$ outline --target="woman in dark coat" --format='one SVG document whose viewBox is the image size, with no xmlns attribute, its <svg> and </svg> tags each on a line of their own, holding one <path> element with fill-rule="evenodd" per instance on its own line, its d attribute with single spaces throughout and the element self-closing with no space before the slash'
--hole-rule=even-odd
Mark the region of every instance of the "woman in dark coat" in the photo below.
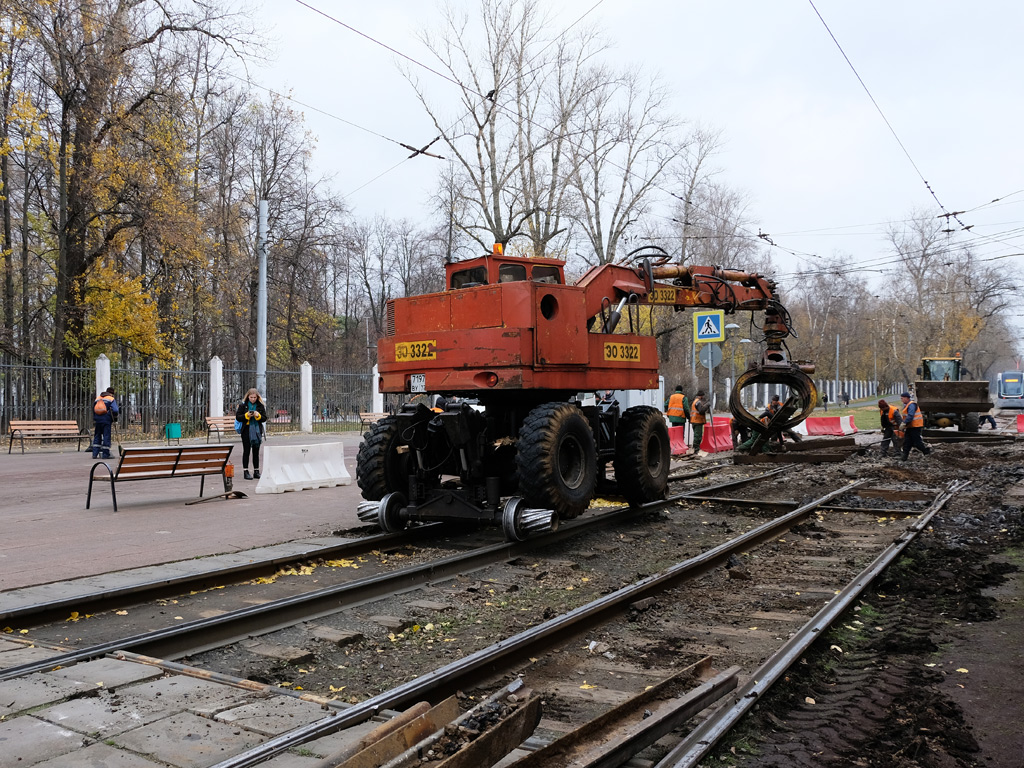
<svg viewBox="0 0 1024 768">
<path fill-rule="evenodd" d="M 249 470 L 250 453 L 252 454 L 254 473 L 256 479 L 260 478 L 260 462 L 259 453 L 267 417 L 267 410 L 257 390 L 253 387 L 247 393 L 245 398 L 238 408 L 235 417 L 242 425 L 240 433 L 243 449 L 243 457 L 244 479 L 254 479 Z"/>
</svg>

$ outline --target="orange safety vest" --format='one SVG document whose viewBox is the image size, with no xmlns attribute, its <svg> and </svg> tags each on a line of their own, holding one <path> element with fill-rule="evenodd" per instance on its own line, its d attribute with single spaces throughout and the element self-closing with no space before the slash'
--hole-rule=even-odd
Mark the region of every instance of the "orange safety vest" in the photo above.
<svg viewBox="0 0 1024 768">
<path fill-rule="evenodd" d="M 691 406 L 690 420 L 692 424 L 706 424 L 706 419 L 705 415 L 697 410 L 697 404 L 704 399 L 701 397 L 696 397 Z"/>
<path fill-rule="evenodd" d="M 782 405 L 781 403 L 770 402 L 767 408 L 769 414 L 773 416 L 781 409 Z"/>
<path fill-rule="evenodd" d="M 675 392 L 670 396 L 669 401 L 668 408 L 666 412 L 667 416 L 672 417 L 685 418 L 686 414 L 683 404 L 684 396 L 681 392 Z"/>
<path fill-rule="evenodd" d="M 895 406 L 891 405 L 888 408 L 888 418 L 890 425 L 895 428 L 897 426 L 895 418 L 898 410 Z"/>
<path fill-rule="evenodd" d="M 909 424 L 907 421 L 907 413 L 910 403 L 906 403 L 901 410 L 904 421 L 904 428 L 913 427 L 923 427 L 924 425 L 923 415 L 919 406 Z"/>
</svg>

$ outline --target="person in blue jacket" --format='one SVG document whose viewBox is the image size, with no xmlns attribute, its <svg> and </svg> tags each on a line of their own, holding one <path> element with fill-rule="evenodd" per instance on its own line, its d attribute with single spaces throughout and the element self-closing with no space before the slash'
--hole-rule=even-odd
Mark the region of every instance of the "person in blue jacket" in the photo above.
<svg viewBox="0 0 1024 768">
<path fill-rule="evenodd" d="M 93 414 L 94 422 L 94 435 L 91 448 L 92 458 L 95 459 L 101 456 L 105 459 L 111 458 L 110 450 L 112 426 L 118 416 L 118 406 L 114 389 L 108 386 L 108 389 L 101 393 L 94 402 Z"/>
</svg>

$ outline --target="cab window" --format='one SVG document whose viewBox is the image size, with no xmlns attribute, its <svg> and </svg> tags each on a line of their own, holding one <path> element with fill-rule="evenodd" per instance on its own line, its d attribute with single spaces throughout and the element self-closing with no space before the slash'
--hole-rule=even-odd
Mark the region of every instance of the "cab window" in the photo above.
<svg viewBox="0 0 1024 768">
<path fill-rule="evenodd" d="M 499 283 L 522 281 L 527 279 L 525 266 L 520 264 L 502 264 L 499 269 Z"/>
<path fill-rule="evenodd" d="M 532 281 L 535 282 L 556 284 L 560 284 L 559 271 L 557 267 L 545 266 L 534 266 L 532 272 Z"/>
<path fill-rule="evenodd" d="M 476 267 L 452 273 L 450 288 L 453 290 L 476 285 L 483 285 L 487 284 L 487 274 L 485 265 Z"/>
</svg>

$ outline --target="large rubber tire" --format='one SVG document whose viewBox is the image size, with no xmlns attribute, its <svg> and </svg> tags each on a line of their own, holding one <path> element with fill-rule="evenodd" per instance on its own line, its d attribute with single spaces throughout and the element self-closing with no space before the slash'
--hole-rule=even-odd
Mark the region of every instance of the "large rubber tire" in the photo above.
<svg viewBox="0 0 1024 768">
<path fill-rule="evenodd" d="M 975 412 L 973 413 L 968 413 L 964 415 L 962 425 L 962 431 L 969 433 L 976 433 L 979 431 L 980 423 L 980 417 L 979 413 Z"/>
<path fill-rule="evenodd" d="M 620 494 L 633 506 L 651 502 L 664 498 L 671 461 L 671 448 L 667 429 L 662 412 L 646 405 L 627 409 L 620 419 L 616 443 L 614 466 L 616 480 Z"/>
<path fill-rule="evenodd" d="M 564 403 L 550 403 L 534 408 L 525 419 L 520 430 L 516 458 L 519 492 L 529 507 L 552 509 L 563 519 L 574 518 L 586 510 L 594 495 L 597 479 L 596 445 L 589 423 L 577 407 Z"/>
<path fill-rule="evenodd" d="M 408 479 L 411 454 L 409 450 L 399 451 L 407 445 L 399 438 L 399 427 L 394 416 L 383 419 L 372 425 L 357 453 L 357 483 L 362 492 L 363 499 L 379 501 L 388 493 L 408 493 L 409 487 Z"/>
</svg>

